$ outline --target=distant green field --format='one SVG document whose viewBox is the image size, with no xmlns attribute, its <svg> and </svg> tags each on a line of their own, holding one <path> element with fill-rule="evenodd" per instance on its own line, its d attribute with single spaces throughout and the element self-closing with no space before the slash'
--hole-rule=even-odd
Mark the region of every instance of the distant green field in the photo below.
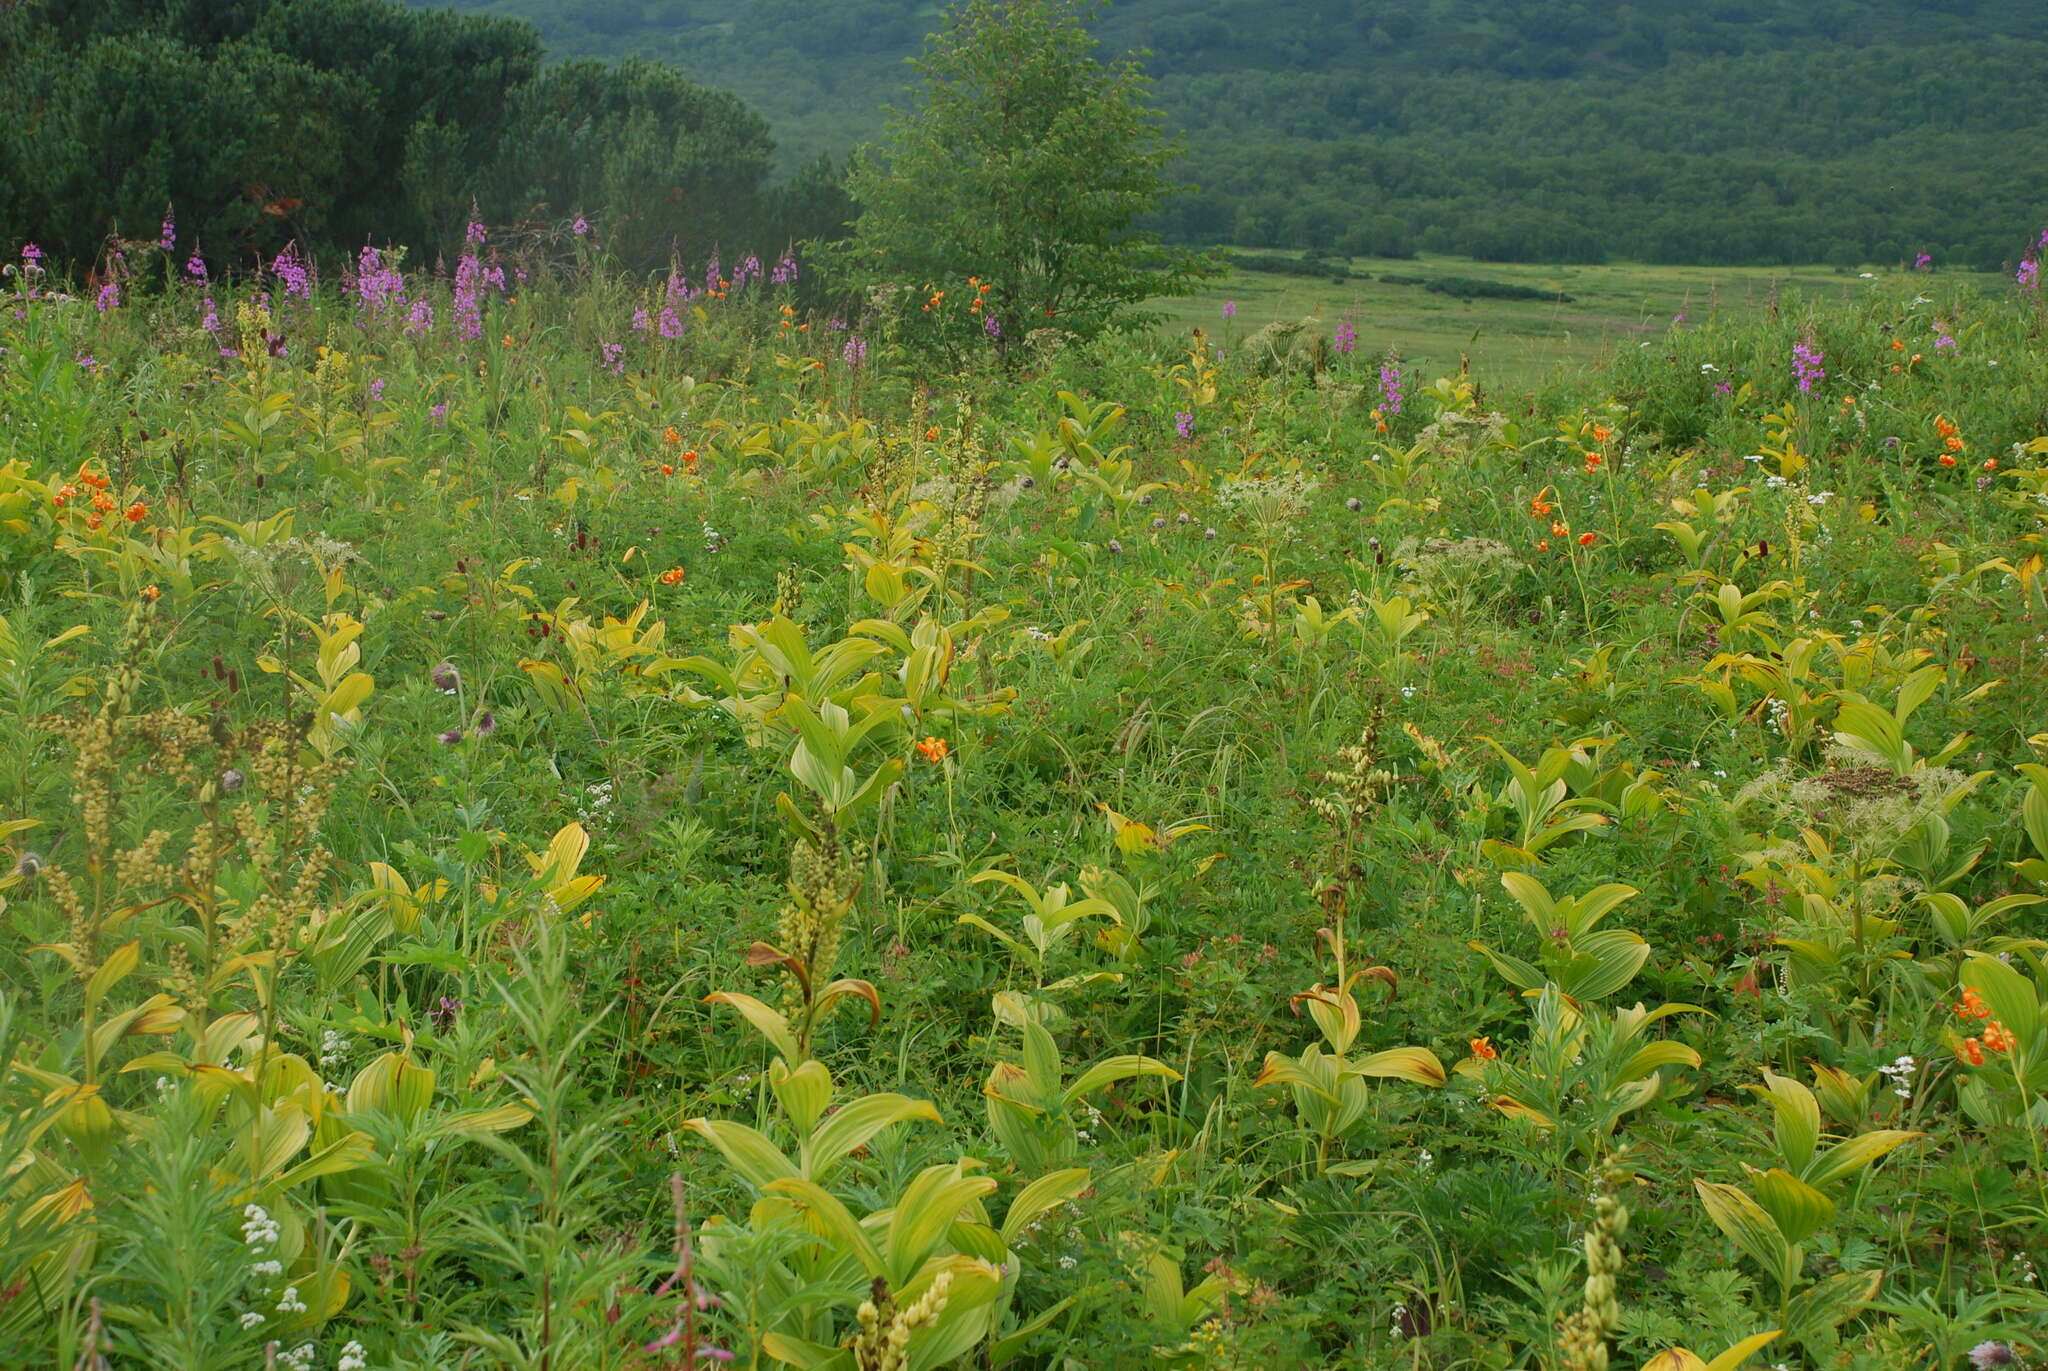
<svg viewBox="0 0 2048 1371">
<path fill-rule="evenodd" d="M 1224 349 L 1273 319 L 1317 317 L 1330 329 L 1347 320 L 1357 331 L 1360 356 L 1396 351 L 1416 370 L 1437 373 L 1456 368 L 1462 355 L 1490 378 L 1523 385 L 1596 360 L 1615 347 L 1655 339 L 1682 314 L 1691 326 L 1718 317 L 1727 323 L 1748 320 L 1780 298 L 1850 298 L 1876 281 L 1826 267 L 1703 267 L 1634 265 L 1544 266 L 1495 263 L 1427 255 L 1411 260 L 1352 258 L 1347 281 L 1237 270 L 1198 295 L 1156 302 L 1167 330 L 1180 333 L 1199 325 Z M 1570 302 L 1455 298 L 1416 286 L 1382 282 L 1384 274 L 1421 278 L 1468 277 L 1557 292 Z M 1227 300 L 1237 305 L 1234 318 L 1222 315 Z"/>
</svg>

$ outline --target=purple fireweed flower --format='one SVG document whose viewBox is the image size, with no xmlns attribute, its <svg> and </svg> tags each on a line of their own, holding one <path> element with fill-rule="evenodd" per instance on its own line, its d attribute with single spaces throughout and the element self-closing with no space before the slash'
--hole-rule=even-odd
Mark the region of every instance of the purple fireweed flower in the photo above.
<svg viewBox="0 0 2048 1371">
<path fill-rule="evenodd" d="M 771 276 L 771 285 L 781 285 L 794 283 L 798 278 L 799 270 L 797 261 L 790 255 L 785 255 L 777 264 Z"/>
<path fill-rule="evenodd" d="M 380 253 L 373 247 L 365 245 L 358 257 L 356 288 L 360 304 L 373 313 L 403 296 L 406 287 L 403 276 L 395 267 L 386 265 Z"/>
<path fill-rule="evenodd" d="M 445 425 L 448 408 L 446 401 L 435 405 L 430 410 L 430 416 L 436 427 Z"/>
<path fill-rule="evenodd" d="M 473 203 L 471 217 L 465 228 L 465 245 L 472 248 L 482 245 L 486 240 L 487 235 L 485 227 L 480 220 Z"/>
<path fill-rule="evenodd" d="M 287 296 L 311 298 L 311 274 L 305 263 L 299 258 L 295 244 L 290 244 L 273 259 L 271 268 L 282 283 Z"/>
<path fill-rule="evenodd" d="M 213 298 L 209 295 L 202 298 L 202 315 L 201 326 L 203 330 L 210 333 L 219 331 L 220 323 Z"/>
<path fill-rule="evenodd" d="M 1714 392 L 1717 396 L 1724 397 L 1732 396 L 1733 390 L 1732 382 L 1722 381 L 1715 384 L 1713 388 Z"/>
<path fill-rule="evenodd" d="M 580 214 L 573 222 L 571 226 L 571 233 L 579 237 L 587 235 L 591 229 L 588 221 Z"/>
<path fill-rule="evenodd" d="M 450 310 L 457 336 L 467 342 L 482 338 L 483 330 L 480 291 L 480 265 L 474 251 L 465 251 L 459 260 L 452 287 Z"/>
<path fill-rule="evenodd" d="M 1924 272 L 1931 271 L 1933 263 L 1932 255 L 1922 250 L 1916 256 L 1914 265 L 1916 270 Z"/>
<path fill-rule="evenodd" d="M 706 289 L 717 290 L 722 274 L 720 260 L 715 250 L 707 265 L 705 279 Z"/>
<path fill-rule="evenodd" d="M 406 325 L 408 331 L 417 335 L 429 333 L 435 324 L 435 311 L 430 302 L 424 299 L 414 301 L 409 312 Z"/>
<path fill-rule="evenodd" d="M 85 352 L 82 351 L 75 353 L 74 360 L 76 365 L 90 374 L 97 374 L 104 369 L 96 358 Z"/>
<path fill-rule="evenodd" d="M 986 316 L 984 324 L 984 331 L 991 340 L 1000 340 L 1003 336 L 1001 326 L 998 317 L 992 313 Z"/>
<path fill-rule="evenodd" d="M 159 244 L 162 251 L 168 255 L 174 250 L 176 242 L 176 234 L 173 216 L 167 208 L 165 216 L 161 223 Z"/>
<path fill-rule="evenodd" d="M 685 330 L 680 317 L 672 307 L 664 307 L 660 312 L 658 320 L 658 330 L 663 338 L 672 340 L 680 338 Z"/>
<path fill-rule="evenodd" d="M 1175 417 L 1175 425 L 1178 435 L 1185 440 L 1190 439 L 1194 436 L 1195 424 L 1195 415 L 1189 411 L 1178 411 Z"/>
<path fill-rule="evenodd" d="M 1809 335 L 1793 345 L 1793 368 L 1798 390 L 1802 393 L 1810 393 L 1816 384 L 1825 380 L 1827 375 L 1824 365 L 1825 355 Z"/>
<path fill-rule="evenodd" d="M 623 354 L 624 350 L 623 345 L 615 342 L 606 342 L 601 345 L 604 366 L 615 375 L 622 374 L 624 369 Z"/>
<path fill-rule="evenodd" d="M 1221 316 L 1226 319 L 1235 317 L 1237 313 L 1237 305 L 1235 299 L 1225 301 L 1221 310 Z"/>
<path fill-rule="evenodd" d="M 386 384 L 382 377 L 373 379 L 368 388 L 368 395 L 372 402 L 380 401 Z"/>
<path fill-rule="evenodd" d="M 1934 347 L 1937 352 L 1952 352 L 1958 350 L 1959 342 L 1950 332 L 1950 327 L 1945 321 L 1934 320 L 1931 327 L 1935 337 Z"/>
<path fill-rule="evenodd" d="M 119 284 L 113 281 L 108 281 L 99 288 L 95 307 L 102 312 L 118 307 L 121 302 Z"/>
<path fill-rule="evenodd" d="M 184 269 L 189 278 L 202 281 L 207 279 L 207 266 L 196 244 L 186 261 Z"/>
<path fill-rule="evenodd" d="M 1403 396 L 1401 387 L 1402 375 L 1398 364 L 1390 362 L 1382 365 L 1380 372 L 1380 380 L 1382 399 L 1382 409 L 1386 415 L 1397 415 L 1402 412 Z"/>
<path fill-rule="evenodd" d="M 762 266 L 757 256 L 750 255 L 742 262 L 734 282 L 735 288 L 743 288 L 750 280 L 759 278 L 762 274 Z"/>
<path fill-rule="evenodd" d="M 442 996 L 435 1007 L 428 1012 L 429 1021 L 437 1031 L 446 1032 L 453 1026 L 459 1013 L 463 1007 L 463 1002 L 457 997 Z"/>
<path fill-rule="evenodd" d="M 2015 279 L 2021 289 L 2039 289 L 2039 264 L 2036 259 L 2029 257 L 2023 259 L 2016 270 Z"/>
<path fill-rule="evenodd" d="M 36 267 L 41 261 L 44 255 L 39 246 L 33 242 L 27 242 L 21 249 L 21 260 L 30 267 Z"/>
<path fill-rule="evenodd" d="M 503 296 L 507 292 L 505 271 L 502 266 L 494 262 L 481 267 L 480 277 L 483 283 Z"/>
<path fill-rule="evenodd" d="M 848 366 L 856 369 L 862 366 L 866 360 L 868 349 L 865 341 L 858 333 L 850 333 L 842 349 L 842 360 Z"/>
<path fill-rule="evenodd" d="M 1334 332 L 1333 346 L 1336 353 L 1348 355 L 1355 349 L 1357 336 L 1355 327 L 1347 321 L 1339 324 Z"/>
</svg>

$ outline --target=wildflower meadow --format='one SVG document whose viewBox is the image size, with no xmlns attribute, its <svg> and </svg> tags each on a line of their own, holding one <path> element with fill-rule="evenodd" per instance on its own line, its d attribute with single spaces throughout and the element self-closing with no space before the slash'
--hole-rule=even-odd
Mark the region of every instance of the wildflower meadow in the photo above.
<svg viewBox="0 0 2048 1371">
<path fill-rule="evenodd" d="M 0 1367 L 204 1369 L 1299 1367 L 1692 1371 L 2031 1367 L 2048 1359 L 2048 940 L 2047 315 L 2028 243 L 2017 272 L 1875 271 L 1844 299 L 1693 312 L 1650 341 L 1531 389 L 1411 367 L 1368 317 L 1309 319 L 1256 347 L 1222 308 L 1206 328 L 1086 337 L 1012 310 L 992 269 L 824 305 L 802 253 L 728 251 L 644 275 L 611 259 L 599 215 L 507 235 L 474 217 L 440 271 L 378 246 L 329 261 L 291 247 L 230 278 L 190 251 L 174 216 L 79 280 L 11 246 L 0 335 Z"/>
</svg>

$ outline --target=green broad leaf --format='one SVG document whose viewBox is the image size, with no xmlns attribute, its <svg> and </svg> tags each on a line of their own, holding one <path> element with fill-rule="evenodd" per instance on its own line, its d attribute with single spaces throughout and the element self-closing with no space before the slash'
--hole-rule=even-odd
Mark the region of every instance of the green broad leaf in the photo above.
<svg viewBox="0 0 2048 1371">
<path fill-rule="evenodd" d="M 1788 1326 L 1794 1337 L 1807 1337 L 1839 1327 L 1875 1299 L 1884 1278 L 1881 1270 L 1836 1273 L 1792 1297 L 1786 1309 Z"/>
<path fill-rule="evenodd" d="M 1575 899 L 1576 911 L 1571 932 L 1578 934 L 1589 932 L 1617 906 L 1640 893 L 1636 888 L 1611 882 Z"/>
<path fill-rule="evenodd" d="M 1960 971 L 1961 983 L 1979 994 L 1991 1010 L 1993 1018 L 2004 1025 L 2024 1044 L 2031 1042 L 2042 1020 L 2039 1000 L 2034 984 L 2012 966 L 1993 956 L 1973 952 L 1964 962 Z"/>
<path fill-rule="evenodd" d="M 1819 1156 L 1807 1169 L 1805 1180 L 1817 1187 L 1823 1187 L 1861 1171 L 1904 1144 L 1922 1138 L 1925 1134 L 1914 1131 L 1886 1129 L 1871 1131 L 1846 1140 Z"/>
<path fill-rule="evenodd" d="M 928 1167 L 906 1187 L 891 1215 L 884 1246 L 884 1272 L 893 1288 L 905 1288 L 967 1206 L 997 1189 L 992 1177 L 963 1175 L 959 1164 Z"/>
<path fill-rule="evenodd" d="M 1447 1072 L 1437 1057 L 1427 1049 L 1411 1046 L 1376 1052 L 1345 1064 L 1341 1071 L 1365 1077 L 1399 1079 L 1423 1086 L 1440 1087 L 1447 1081 Z"/>
<path fill-rule="evenodd" d="M 1816 1188 L 1781 1169 L 1774 1168 L 1751 1178 L 1756 1200 L 1771 1217 L 1785 1241 L 1799 1243 L 1824 1226 L 1833 1216 L 1835 1209 L 1833 1202 Z"/>
<path fill-rule="evenodd" d="M 1139 1055 L 1119 1055 L 1096 1062 L 1083 1071 L 1067 1088 L 1061 1098 L 1062 1105 L 1069 1107 L 1085 1096 L 1121 1080 L 1137 1077 L 1158 1077 L 1176 1081 L 1182 1078 L 1178 1072 L 1154 1059 Z"/>
<path fill-rule="evenodd" d="M 1633 980 L 1651 955 L 1651 948 L 1640 936 L 1626 930 L 1613 929 L 1596 931 L 1574 941 L 1574 958 L 1559 979 L 1559 988 L 1574 999 L 1586 1001 L 1599 1000 L 1617 992 Z"/>
<path fill-rule="evenodd" d="M 1333 1090 L 1334 1080 L 1319 1079 L 1296 1061 L 1275 1052 L 1269 1052 L 1261 1071 L 1253 1083 L 1255 1089 L 1280 1084 L 1305 1090 L 1334 1106 L 1341 1102 Z"/>
<path fill-rule="evenodd" d="M 1749 1087 L 1756 1093 L 1765 1095 L 1771 1103 L 1774 1116 L 1774 1133 L 1780 1155 L 1787 1169 L 1795 1176 L 1803 1175 L 1820 1139 L 1822 1124 L 1818 1101 L 1813 1092 L 1800 1082 L 1765 1070 L 1764 1085 Z M 1799 1234 L 1790 1240 L 1799 1241 Z"/>
<path fill-rule="evenodd" d="M 1546 887 L 1534 877 L 1522 872 L 1503 872 L 1501 884 L 1521 905 L 1537 928 L 1539 935 L 1545 935 L 1556 922 L 1555 914 L 1556 906 Z"/>
<path fill-rule="evenodd" d="M 1770 1214 L 1739 1187 L 1696 1179 L 1695 1188 L 1710 1219 L 1737 1247 L 1778 1281 L 1787 1267 L 1791 1246 L 1780 1232 Z"/>
<path fill-rule="evenodd" d="M 1696 1050 L 1682 1043 L 1661 1041 L 1645 1044 L 1631 1055 L 1618 1074 L 1618 1079 L 1625 1082 L 1640 1080 L 1663 1067 L 1674 1066 L 1697 1068 L 1701 1063 L 1701 1056 Z"/>
<path fill-rule="evenodd" d="M 705 1003 L 725 1004 L 735 1009 L 789 1062 L 801 1061 L 803 1057 L 793 1032 L 782 1014 L 754 997 L 738 992 L 719 991 L 706 996 Z"/>
<path fill-rule="evenodd" d="M 769 1332 L 762 1335 L 761 1349 L 778 1362 L 807 1371 L 857 1371 L 857 1364 L 851 1350 L 826 1346 L 778 1332 Z"/>
<path fill-rule="evenodd" d="M 892 758 L 881 764 L 835 812 L 835 817 L 842 823 L 855 817 L 880 800 L 883 794 L 900 780 L 905 770 L 903 760 Z"/>
<path fill-rule="evenodd" d="M 507 1105 L 490 1108 L 458 1112 L 435 1120 L 425 1132 L 430 1136 L 471 1137 L 508 1131 L 522 1126 L 533 1118 L 532 1111 L 522 1106 Z"/>
<path fill-rule="evenodd" d="M 1485 956 L 1508 982 L 1518 990 L 1535 992 L 1548 982 L 1548 977 L 1536 967 L 1511 955 L 1497 952 L 1485 944 L 1477 941 L 1468 941 L 1467 946 Z"/>
<path fill-rule="evenodd" d="M 764 1188 L 765 1193 L 788 1203 L 805 1217 L 807 1226 L 842 1255 L 852 1258 L 869 1278 L 886 1275 L 882 1256 L 865 1229 L 840 1200 L 812 1181 L 796 1176 L 787 1176 L 773 1181 Z"/>
<path fill-rule="evenodd" d="M 783 1059 L 772 1063 L 769 1069 L 770 1086 L 799 1132 L 808 1135 L 816 1126 L 831 1101 L 833 1083 L 829 1070 L 813 1058 L 792 1071 Z"/>
<path fill-rule="evenodd" d="M 908 1355 L 909 1371 L 934 1371 L 959 1364 L 959 1360 L 992 1335 L 997 1301 L 1004 1283 L 997 1265 L 961 1255 L 934 1262 L 902 1291 L 904 1302 L 914 1302 L 923 1296 L 930 1280 L 943 1272 L 951 1275 L 946 1303 L 935 1324 L 923 1326 L 911 1336 Z"/>
<path fill-rule="evenodd" d="M 1087 1187 L 1090 1172 L 1085 1168 L 1070 1168 L 1045 1174 L 1025 1186 L 1012 1201 L 1006 1213 L 1000 1230 L 1003 1241 L 1008 1245 L 1017 1242 L 1030 1223 L 1046 1211 L 1072 1199 Z"/>
<path fill-rule="evenodd" d="M 1031 1102 L 1049 1110 L 1062 1096 L 1063 1064 L 1055 1042 L 1048 1030 L 1035 1019 L 1021 1025 L 1023 1067 Z"/>
<path fill-rule="evenodd" d="M 704 1137 L 714 1145 L 734 1171 L 755 1188 L 765 1191 L 778 1181 L 801 1178 L 799 1169 L 764 1135 L 749 1126 L 735 1122 L 698 1118 L 686 1121 L 683 1127 Z"/>
<path fill-rule="evenodd" d="M 1023 955 L 1031 951 L 1024 943 L 995 926 L 977 914 L 969 913 L 958 916 L 957 922 L 975 927 L 993 936 L 1019 954 Z"/>
<path fill-rule="evenodd" d="M 863 1146 L 889 1126 L 914 1121 L 940 1123 L 940 1115 L 931 1102 L 892 1093 L 867 1096 L 846 1105 L 822 1121 L 801 1148 L 802 1173 L 821 1183 L 846 1156 Z"/>
<path fill-rule="evenodd" d="M 1710 1361 L 1701 1359 L 1698 1355 L 1685 1348 L 1674 1348 L 1658 1353 L 1643 1365 L 1642 1371 L 1737 1371 L 1747 1360 L 1782 1334 L 1782 1330 L 1775 1329 L 1752 1335 L 1733 1345 Z"/>
</svg>

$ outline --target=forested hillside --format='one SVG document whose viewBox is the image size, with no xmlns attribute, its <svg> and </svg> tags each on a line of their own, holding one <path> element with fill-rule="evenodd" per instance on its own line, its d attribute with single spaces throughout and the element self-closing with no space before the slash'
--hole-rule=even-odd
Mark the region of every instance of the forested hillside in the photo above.
<svg viewBox="0 0 2048 1371">
<path fill-rule="evenodd" d="M 1145 49 L 1159 104 L 1189 146 L 1182 173 L 1199 186 L 1161 227 L 1181 239 L 1384 253 L 1423 248 L 1504 260 L 1588 260 L 1613 255 L 1668 262 L 1890 261 L 1927 249 L 1940 260 L 1996 266 L 2037 215 L 2048 181 L 2032 151 L 2048 128 L 2048 41 L 2031 0 L 1646 0 L 1614 6 L 1571 0 L 1208 0 L 1126 0 L 1104 12 L 1097 30 L 1111 53 Z M 460 0 L 460 8 L 533 20 L 551 57 L 640 55 L 675 64 L 695 79 L 734 91 L 766 115 L 790 165 L 873 135 L 939 7 L 907 0 Z"/>
<path fill-rule="evenodd" d="M 815 174 L 771 181 L 774 148 L 765 122 L 730 93 L 693 83 L 659 62 L 543 62 L 534 27 L 499 16 L 422 12 L 380 0 L 38 0 L 0 8 L 0 239 L 35 242 L 59 270 L 120 251 L 107 242 L 162 242 L 191 273 L 264 264 L 288 244 L 318 262 L 354 256 L 369 242 L 410 250 L 409 267 L 456 255 L 474 217 L 568 240 L 579 216 L 602 221 L 606 246 L 622 264 L 642 268 L 726 250 L 776 252 L 792 240 L 834 231 L 845 216 L 836 186 Z"/>
</svg>

